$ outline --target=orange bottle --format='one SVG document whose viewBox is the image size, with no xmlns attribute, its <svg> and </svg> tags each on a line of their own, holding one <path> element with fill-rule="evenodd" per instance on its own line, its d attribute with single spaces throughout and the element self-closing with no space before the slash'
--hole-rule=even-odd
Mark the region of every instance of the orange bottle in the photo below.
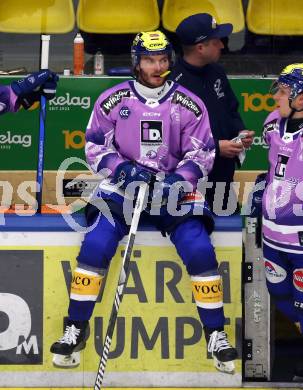
<svg viewBox="0 0 303 390">
<path fill-rule="evenodd" d="M 80 33 L 77 33 L 75 38 L 74 41 L 74 53 L 73 57 L 74 61 L 74 75 L 83 75 L 84 71 L 84 41 Z"/>
</svg>

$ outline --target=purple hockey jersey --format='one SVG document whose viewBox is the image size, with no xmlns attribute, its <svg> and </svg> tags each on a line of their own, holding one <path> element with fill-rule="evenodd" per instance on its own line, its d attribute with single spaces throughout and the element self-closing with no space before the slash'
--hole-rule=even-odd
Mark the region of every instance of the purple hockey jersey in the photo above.
<svg viewBox="0 0 303 390">
<path fill-rule="evenodd" d="M 263 239 L 266 244 L 276 249 L 293 253 L 303 253 L 303 118 L 302 124 L 296 132 L 287 132 L 287 125 L 288 119 L 280 117 L 278 111 L 275 111 L 268 116 L 265 122 L 263 135 L 266 143 L 269 147 L 269 169 L 266 187 L 263 198 Z"/>
<path fill-rule="evenodd" d="M 198 179 L 206 176 L 212 167 L 215 154 L 215 149 L 207 111 L 202 101 L 196 96 L 186 89 L 173 82 L 166 82 L 167 92 L 158 99 L 152 98 L 145 98 L 138 90 L 136 81 L 130 80 L 109 89 L 100 95 L 95 104 L 86 133 L 86 159 L 95 173 L 104 168 L 108 168 L 112 175 L 119 164 L 127 160 L 136 161 L 152 171 L 168 173 L 176 172 L 181 175 L 195 186 Z"/>
<path fill-rule="evenodd" d="M 9 86 L 0 86 L 0 115 L 10 111 L 15 112 L 13 111 L 17 111 L 18 107 L 16 103 L 17 97 L 14 93 Z"/>
</svg>

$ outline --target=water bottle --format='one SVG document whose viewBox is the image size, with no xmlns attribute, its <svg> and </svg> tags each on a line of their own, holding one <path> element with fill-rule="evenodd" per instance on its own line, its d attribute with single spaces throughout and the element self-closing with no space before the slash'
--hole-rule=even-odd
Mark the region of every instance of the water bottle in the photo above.
<svg viewBox="0 0 303 390">
<path fill-rule="evenodd" d="M 75 38 L 74 41 L 74 54 L 73 58 L 74 62 L 74 75 L 83 75 L 84 71 L 84 41 L 80 33 L 77 33 Z"/>
<path fill-rule="evenodd" d="M 104 58 L 103 54 L 99 51 L 97 51 L 94 58 L 94 74 L 96 75 L 100 75 L 104 74 Z"/>
</svg>

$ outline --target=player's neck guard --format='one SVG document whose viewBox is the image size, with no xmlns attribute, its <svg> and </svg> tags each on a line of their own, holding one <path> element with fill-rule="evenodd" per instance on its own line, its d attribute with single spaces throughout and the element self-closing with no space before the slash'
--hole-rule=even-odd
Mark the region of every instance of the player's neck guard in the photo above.
<svg viewBox="0 0 303 390">
<path fill-rule="evenodd" d="M 144 97 L 146 99 L 152 99 L 159 100 L 166 95 L 172 86 L 174 84 L 170 81 L 166 81 L 162 86 L 155 88 L 151 88 L 146 86 L 142 84 L 138 81 L 134 81 L 134 88 L 136 89 L 137 93 Z"/>
</svg>

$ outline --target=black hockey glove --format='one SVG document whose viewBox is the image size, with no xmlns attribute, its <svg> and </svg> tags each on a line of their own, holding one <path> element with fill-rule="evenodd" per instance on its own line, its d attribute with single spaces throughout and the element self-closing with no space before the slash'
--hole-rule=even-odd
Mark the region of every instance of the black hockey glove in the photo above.
<svg viewBox="0 0 303 390">
<path fill-rule="evenodd" d="M 114 178 L 115 183 L 121 183 L 121 188 L 125 190 L 128 185 L 133 182 L 138 181 L 138 182 L 142 181 L 147 183 L 151 183 L 150 182 L 152 178 L 152 173 L 148 171 L 141 166 L 135 163 L 130 161 L 126 161 L 118 165 L 115 171 Z"/>
</svg>

